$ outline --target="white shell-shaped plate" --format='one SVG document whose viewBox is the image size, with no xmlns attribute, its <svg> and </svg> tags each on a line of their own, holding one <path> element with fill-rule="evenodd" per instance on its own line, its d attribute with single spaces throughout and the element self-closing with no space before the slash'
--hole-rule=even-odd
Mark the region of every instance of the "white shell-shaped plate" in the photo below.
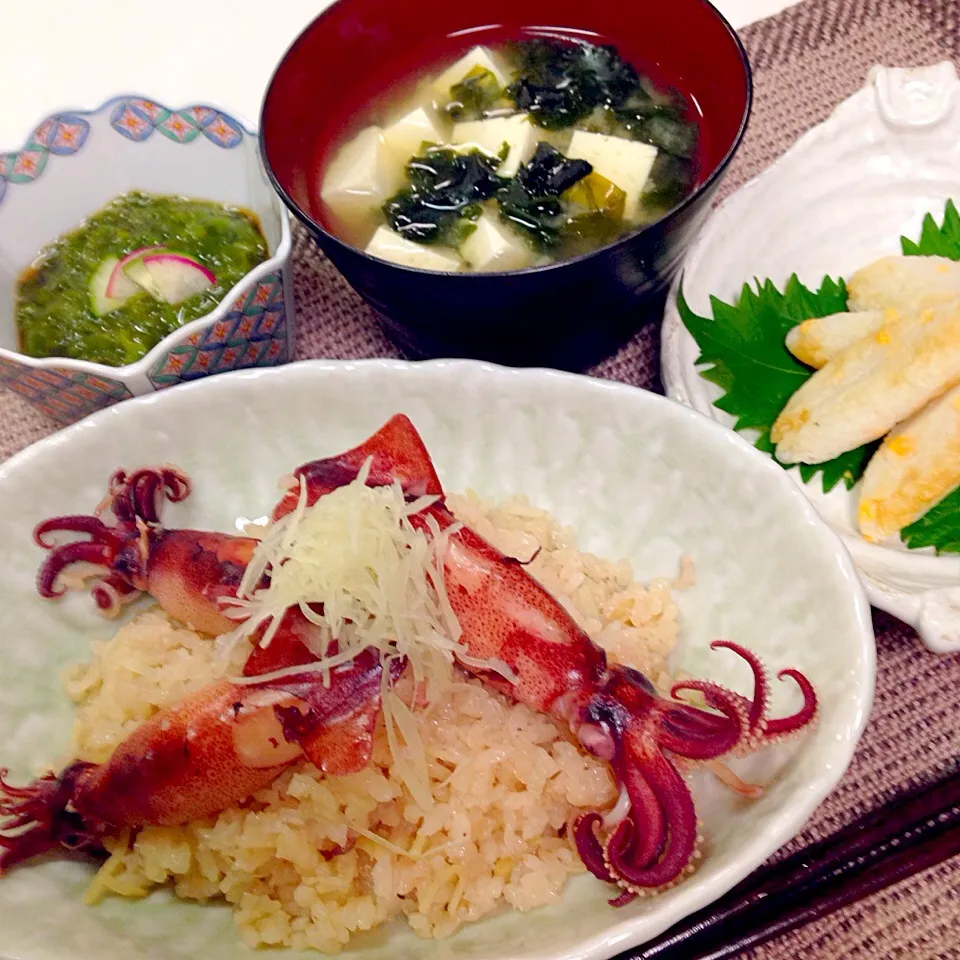
<svg viewBox="0 0 960 960">
<path fill-rule="evenodd" d="M 712 405 L 722 391 L 699 375 L 696 361 L 700 350 L 680 319 L 675 297 L 681 281 L 685 298 L 695 312 L 709 316 L 710 294 L 731 303 L 745 281 L 771 278 L 780 288 L 793 272 L 807 285 L 817 286 L 825 275 L 849 277 L 856 269 L 884 255 L 900 253 L 899 237 L 918 238 L 925 213 L 941 218 L 946 199 L 960 200 L 960 83 L 952 63 L 946 62 L 925 69 L 872 68 L 866 87 L 842 103 L 827 120 L 804 135 L 783 157 L 717 208 L 692 249 L 668 299 L 662 333 L 662 375 L 668 395 L 731 427 L 734 419 Z M 898 541 L 880 545 L 864 542 L 855 526 L 857 492 L 838 487 L 825 496 L 818 477 L 805 486 L 795 468 L 789 472 L 850 550 L 872 603 L 915 627 L 926 645 L 936 652 L 960 651 L 960 557 L 908 550 Z"/>
<path fill-rule="evenodd" d="M 617 910 L 606 905 L 611 889 L 586 875 L 575 878 L 557 905 L 525 914 L 508 912 L 467 927 L 448 941 L 419 941 L 401 921 L 354 941 L 344 955 L 369 960 L 600 960 L 654 936 L 727 890 L 796 834 L 845 770 L 868 715 L 873 693 L 875 654 L 868 607 L 847 552 L 784 473 L 740 437 L 677 403 L 625 386 L 556 372 L 511 370 L 467 362 L 315 361 L 269 371 L 232 373 L 112 407 L 32 447 L 0 468 L 0 539 L 5 549 L 0 601 L 5 683 L 0 684 L 0 757 L 17 781 L 59 756 L 68 739 L 72 711 L 56 677 L 62 664 L 88 655 L 90 639 L 113 631 L 94 613 L 89 596 L 74 594 L 55 604 L 37 598 L 33 578 L 42 553 L 31 541 L 31 526 L 48 515 L 90 511 L 114 468 L 167 461 L 183 467 L 195 481 L 190 499 L 168 509 L 169 525 L 232 530 L 237 517 L 261 517 L 276 502 L 278 478 L 306 460 L 331 455 L 358 443 L 396 411 L 408 414 L 421 431 L 446 488 L 499 497 L 522 492 L 577 530 L 582 548 L 610 557 L 629 557 L 639 578 L 673 575 L 682 552 L 690 553 L 696 565 L 696 586 L 681 594 L 683 669 L 749 690 L 748 670 L 729 652 L 709 652 L 708 643 L 721 635 L 750 645 L 775 669 L 795 664 L 809 675 L 821 695 L 820 722 L 808 735 L 747 760 L 740 772 L 771 786 L 757 803 L 740 803 L 705 780 L 696 783 L 708 853 L 697 873 L 667 894 Z M 22 960 L 233 960 L 247 956 L 226 907 L 182 904 L 161 891 L 140 902 L 111 899 L 92 909 L 80 901 L 93 870 L 85 863 L 48 860 L 0 877 L 0 956 Z M 790 711 L 800 699 L 792 684 L 773 681 L 773 710 Z"/>
</svg>

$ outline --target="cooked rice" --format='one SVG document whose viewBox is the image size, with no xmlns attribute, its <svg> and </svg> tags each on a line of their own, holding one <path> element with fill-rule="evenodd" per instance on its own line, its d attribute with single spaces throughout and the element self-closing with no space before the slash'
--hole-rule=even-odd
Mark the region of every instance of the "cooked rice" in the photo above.
<svg viewBox="0 0 960 960">
<path fill-rule="evenodd" d="M 607 765 L 578 750 L 563 725 L 487 689 L 478 681 L 454 672 L 448 694 L 418 714 L 433 796 L 432 809 L 420 809 L 393 771 L 383 724 L 376 733 L 373 762 L 359 774 L 327 779 L 305 761 L 294 766 L 242 806 L 182 827 L 149 827 L 107 841 L 109 856 L 87 893 L 91 903 L 108 893 L 139 898 L 156 885 L 171 883 L 178 897 L 201 900 L 226 898 L 246 943 L 338 952 L 352 936 L 400 915 L 422 937 L 441 937 L 506 905 L 526 911 L 557 900 L 569 876 L 584 870 L 566 827 L 579 812 L 609 808 L 618 795 Z M 532 562 L 527 567 L 615 661 L 631 663 L 660 685 L 667 684 L 667 659 L 677 640 L 677 612 L 668 579 L 638 585 L 627 560 L 614 563 L 577 551 L 573 533 L 518 496 L 500 505 L 471 496 L 447 498 L 456 515 L 507 554 Z M 101 763 L 138 724 L 224 671 L 213 643 L 170 621 L 154 607 L 121 628 L 111 641 L 93 643 L 93 661 L 68 670 L 65 687 L 78 706 L 71 750 L 76 757 Z M 684 561 L 676 585 L 692 583 L 692 566 Z"/>
</svg>

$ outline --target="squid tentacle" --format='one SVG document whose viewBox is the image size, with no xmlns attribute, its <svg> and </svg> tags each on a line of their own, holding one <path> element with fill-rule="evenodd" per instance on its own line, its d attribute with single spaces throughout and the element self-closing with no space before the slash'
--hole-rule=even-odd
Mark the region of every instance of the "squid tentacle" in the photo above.
<svg viewBox="0 0 960 960">
<path fill-rule="evenodd" d="M 659 737 L 660 746 L 679 756 L 693 760 L 713 759 L 728 754 L 746 735 L 750 728 L 750 716 L 743 698 L 717 684 L 706 681 L 686 681 L 674 685 L 670 696 L 675 697 L 678 692 L 696 691 L 701 693 L 709 706 L 721 712 L 719 717 L 689 706 L 683 712 L 666 707 Z M 699 730 L 695 723 L 680 724 L 678 730 L 671 721 L 677 715 L 690 722 L 692 711 L 702 725 Z M 700 720 L 701 716 L 710 720 Z"/>
<path fill-rule="evenodd" d="M 605 861 L 610 872 L 625 891 L 642 897 L 676 883 L 690 872 L 699 855 L 699 827 L 693 800 L 688 786 L 673 764 L 659 750 L 639 751 L 629 750 L 629 762 L 642 769 L 644 779 L 655 799 L 659 813 L 665 825 L 659 848 L 653 859 L 645 859 L 638 851 L 637 835 L 642 817 L 646 810 L 634 811 L 616 827 L 605 844 Z"/>
<path fill-rule="evenodd" d="M 662 853 L 669 829 L 669 825 L 657 786 L 651 779 L 648 765 L 634 763 L 619 763 L 618 775 L 626 788 L 631 802 L 630 813 L 615 825 L 606 846 L 605 859 L 609 859 L 609 849 L 614 837 L 620 836 L 622 840 L 621 857 L 637 865 L 647 865 L 656 860 Z M 616 879 L 618 874 L 613 870 Z"/>
<path fill-rule="evenodd" d="M 46 534 L 54 532 L 70 532 L 85 533 L 89 535 L 91 540 L 106 545 L 119 545 L 121 541 L 99 517 L 91 515 L 69 515 L 50 518 L 37 524 L 34 529 L 33 536 L 36 543 L 45 549 L 55 549 L 57 545 L 46 540 Z"/>
<path fill-rule="evenodd" d="M 46 599 L 62 596 L 65 591 L 57 586 L 58 576 L 69 566 L 81 562 L 112 569 L 91 588 L 94 599 L 101 611 L 110 616 L 139 592 L 148 544 L 149 531 L 159 525 L 159 511 L 164 498 L 172 502 L 182 501 L 190 492 L 189 478 L 174 467 L 156 467 L 127 472 L 119 469 L 111 476 L 106 496 L 91 515 L 67 515 L 49 518 L 36 525 L 33 534 L 35 542 L 49 552 L 37 574 L 37 590 Z M 49 540 L 50 534 L 59 532 L 84 534 L 89 538 L 58 545 Z M 109 510 L 116 522 L 108 524 L 101 516 Z"/>
<path fill-rule="evenodd" d="M 726 753 L 734 756 L 748 754 L 762 746 L 803 729 L 816 719 L 818 706 L 815 690 L 806 676 L 794 667 L 781 670 L 777 675 L 779 679 L 791 678 L 796 682 L 803 697 L 803 704 L 794 714 L 781 718 L 771 718 L 768 713 L 770 689 L 766 671 L 760 659 L 751 651 L 731 641 L 719 640 L 711 644 L 712 649 L 729 649 L 745 659 L 753 672 L 754 692 L 752 699 L 710 683 L 711 690 L 726 701 L 726 708 L 707 697 L 704 683 L 699 681 L 682 682 L 674 686 L 671 695 L 683 690 L 701 690 L 709 706 L 724 713 L 734 704 L 747 711 L 746 724 L 742 734 L 727 751 L 713 755 L 718 757 Z M 726 718 L 690 707 L 681 713 L 675 709 L 670 712 L 667 727 L 687 738 L 699 736 L 721 736 L 727 724 Z"/>
<path fill-rule="evenodd" d="M 605 882 L 615 883 L 616 881 L 605 860 L 604 849 L 597 836 L 597 828 L 603 823 L 603 816 L 597 812 L 591 812 L 579 816 L 574 823 L 573 834 L 575 844 L 579 855 L 586 868 L 598 879 Z"/>
<path fill-rule="evenodd" d="M 712 650 L 726 649 L 732 651 L 748 663 L 753 675 L 754 690 L 749 717 L 749 727 L 751 734 L 758 732 L 762 733 L 762 727 L 769 702 L 769 687 L 766 670 L 761 660 L 750 650 L 741 645 L 728 640 L 719 639 L 712 642 L 710 646 Z"/>
<path fill-rule="evenodd" d="M 621 905 L 635 896 L 657 891 L 677 882 L 692 870 L 698 856 L 699 828 L 690 789 L 678 767 L 688 761 L 703 762 L 729 786 L 750 797 L 760 791 L 716 764 L 721 756 L 751 752 L 776 739 L 804 728 L 816 718 L 817 696 L 807 677 L 793 668 L 779 672 L 780 679 L 792 679 L 799 685 L 804 701 L 800 709 L 786 718 L 770 719 L 767 714 L 769 691 L 766 673 L 758 657 L 729 641 L 716 641 L 713 649 L 729 649 L 746 659 L 754 678 L 753 697 L 747 697 L 712 682 L 692 680 L 674 684 L 669 699 L 659 696 L 647 679 L 636 671 L 615 665 L 608 673 L 601 691 L 589 701 L 579 730 L 584 745 L 599 744 L 612 755 L 614 773 L 630 799 L 628 811 L 601 840 L 604 817 L 594 813 L 582 815 L 574 825 L 574 840 L 587 869 L 600 879 L 618 883 L 625 892 L 610 903 Z M 703 696 L 707 710 L 672 699 L 685 691 L 697 691 Z"/>
<path fill-rule="evenodd" d="M 128 474 L 123 470 L 116 471 L 110 479 L 108 495 L 96 510 L 97 515 L 109 508 L 121 524 L 135 524 L 138 519 L 149 524 L 160 523 L 160 507 L 164 496 L 171 502 L 180 502 L 188 496 L 191 490 L 189 478 L 175 467 L 162 466 L 154 468 L 143 468 Z"/>
<path fill-rule="evenodd" d="M 70 807 L 77 780 L 95 765 L 76 761 L 58 775 L 48 774 L 25 787 L 14 787 L 5 781 L 8 771 L 0 768 L 0 817 L 7 819 L 0 829 L 0 875 L 16 864 L 58 846 L 82 852 L 99 852 L 101 848 L 98 832 L 83 821 Z"/>
<path fill-rule="evenodd" d="M 82 562 L 100 566 L 109 566 L 112 551 L 108 545 L 95 541 L 81 541 L 62 545 L 53 549 L 38 571 L 37 580 L 37 590 L 42 597 L 49 599 L 61 596 L 65 593 L 65 588 L 57 586 L 57 580 L 62 571 L 73 564 Z"/>
<path fill-rule="evenodd" d="M 803 704 L 799 710 L 787 717 L 766 720 L 766 740 L 771 741 L 795 733 L 813 723 L 818 715 L 818 699 L 813 686 L 805 675 L 795 668 L 787 668 L 777 672 L 778 679 L 791 678 L 798 686 L 803 696 Z"/>
</svg>

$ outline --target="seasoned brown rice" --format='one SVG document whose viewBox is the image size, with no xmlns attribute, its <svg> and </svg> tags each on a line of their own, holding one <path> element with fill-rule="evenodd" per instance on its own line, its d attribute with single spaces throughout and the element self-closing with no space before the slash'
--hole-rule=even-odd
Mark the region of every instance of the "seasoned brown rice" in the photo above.
<svg viewBox="0 0 960 960">
<path fill-rule="evenodd" d="M 418 714 L 433 796 L 432 809 L 420 809 L 393 770 L 384 730 L 378 730 L 372 763 L 358 775 L 328 779 L 302 761 L 242 806 L 182 827 L 149 827 L 108 840 L 109 857 L 88 890 L 91 903 L 108 893 L 138 898 L 157 885 L 170 883 L 179 897 L 202 900 L 224 898 L 233 905 L 237 925 L 246 943 L 338 952 L 353 935 L 401 915 L 421 937 L 443 937 L 505 905 L 525 911 L 556 900 L 570 876 L 583 870 L 566 827 L 583 810 L 609 808 L 617 794 L 606 765 L 579 751 L 561 725 L 456 673 L 447 696 Z M 536 555 L 528 568 L 615 660 L 632 664 L 662 685 L 666 679 L 667 659 L 677 640 L 677 610 L 668 579 L 638 585 L 627 560 L 614 563 L 577 551 L 573 533 L 518 496 L 498 506 L 469 494 L 447 498 L 456 515 L 506 553 L 525 561 Z M 225 670 L 213 642 L 171 622 L 155 607 L 139 615 L 108 641 L 94 643 L 92 662 L 68 670 L 65 687 L 78 706 L 71 750 L 76 757 L 101 763 L 135 726 Z M 692 567 L 684 562 L 676 586 L 692 583 Z"/>
</svg>

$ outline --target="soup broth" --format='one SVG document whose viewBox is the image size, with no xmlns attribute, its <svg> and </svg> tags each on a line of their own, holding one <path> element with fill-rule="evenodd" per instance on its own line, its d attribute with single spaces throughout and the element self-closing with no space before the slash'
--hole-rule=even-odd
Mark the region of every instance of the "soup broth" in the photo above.
<svg viewBox="0 0 960 960">
<path fill-rule="evenodd" d="M 592 251 L 660 217 L 691 192 L 696 183 L 699 128 L 694 111 L 678 91 L 659 88 L 620 57 L 615 47 L 548 38 L 477 46 L 417 78 L 385 108 L 372 109 L 365 127 L 336 149 L 322 173 L 320 193 L 326 222 L 341 239 L 377 257 L 411 267 L 449 272 L 509 271 L 546 264 Z"/>
</svg>

